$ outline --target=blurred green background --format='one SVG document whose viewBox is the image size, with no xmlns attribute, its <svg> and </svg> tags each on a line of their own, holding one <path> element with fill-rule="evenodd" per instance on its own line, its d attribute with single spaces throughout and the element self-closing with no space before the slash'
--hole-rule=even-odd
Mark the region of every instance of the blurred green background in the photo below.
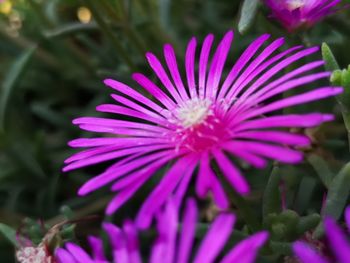
<svg viewBox="0 0 350 263">
<path fill-rule="evenodd" d="M 72 126 L 71 120 L 79 116 L 96 115 L 94 107 L 103 102 L 110 102 L 109 91 L 101 81 L 107 77 L 115 78 L 137 88 L 130 76 L 132 72 L 141 71 L 155 78 L 146 64 L 144 53 L 150 50 L 161 58 L 163 43 L 172 43 L 177 51 L 179 62 L 183 64 L 184 51 L 189 38 L 195 35 L 201 41 L 207 33 L 214 33 L 217 40 L 226 30 L 234 29 L 236 36 L 230 56 L 232 62 L 247 44 L 260 34 L 268 32 L 274 37 L 287 36 L 287 46 L 303 43 L 307 45 L 327 42 L 342 68 L 350 63 L 350 13 L 348 9 L 327 19 L 307 32 L 289 35 L 273 21 L 268 18 L 268 10 L 261 5 L 251 26 L 242 36 L 237 30 L 242 1 L 230 0 L 77 0 L 5 0 L 0 4 L 0 215 L 0 232 L 12 235 L 7 225 L 20 232 L 29 224 L 29 233 L 37 231 L 34 221 L 42 220 L 51 226 L 70 216 L 81 218 L 90 214 L 102 214 L 105 205 L 110 196 L 107 189 L 87 197 L 77 198 L 75 193 L 81 184 L 99 171 L 100 167 L 90 168 L 66 174 L 61 173 L 63 160 L 74 152 L 67 145 L 67 141 L 80 136 L 90 136 Z M 311 161 L 296 167 L 282 167 L 290 197 L 290 206 L 300 214 L 307 215 L 319 211 L 325 189 L 316 175 L 324 169 L 313 169 L 323 165 L 331 172 L 337 173 L 349 158 L 347 135 L 341 116 L 333 99 L 325 102 L 311 104 L 301 110 L 336 112 L 338 121 L 316 130 L 308 131 L 314 138 L 316 146 L 308 152 Z M 0 262 L 14 262 L 14 249 L 5 236 L 0 234 Z M 264 189 L 271 168 L 261 172 L 246 168 L 252 183 L 258 189 Z M 118 216 L 119 220 L 125 216 L 133 213 L 126 209 L 122 209 Z M 262 191 L 257 190 L 257 198 L 250 201 L 259 206 Z M 90 232 L 96 231 L 93 223 L 83 231 Z"/>
</svg>

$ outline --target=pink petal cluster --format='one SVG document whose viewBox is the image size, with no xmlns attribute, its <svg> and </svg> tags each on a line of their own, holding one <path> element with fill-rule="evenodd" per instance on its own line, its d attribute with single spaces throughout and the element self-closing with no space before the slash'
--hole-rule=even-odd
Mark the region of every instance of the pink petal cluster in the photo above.
<svg viewBox="0 0 350 263">
<path fill-rule="evenodd" d="M 189 199 L 186 204 L 183 216 L 180 233 L 178 233 L 179 221 L 179 216 L 177 206 L 173 200 L 168 201 L 163 210 L 157 214 L 157 223 L 158 235 L 150 251 L 149 263 L 172 263 L 179 262 L 184 263 L 188 262 L 201 263 L 219 262 L 224 263 L 238 262 L 243 263 L 250 263 L 254 262 L 258 252 L 268 238 L 267 232 L 262 231 L 250 236 L 239 243 L 234 247 L 219 261 L 217 260 L 230 235 L 233 230 L 235 220 L 235 216 L 231 214 L 220 214 L 214 221 L 194 254 L 193 253 L 195 240 L 196 224 L 198 216 L 198 209 L 193 199 Z M 112 250 L 113 262 L 132 263 L 139 263 L 143 262 L 139 248 L 137 227 L 130 221 L 126 221 L 122 229 L 110 223 L 104 223 L 103 227 L 109 238 Z M 74 243 L 67 243 L 64 248 L 60 248 L 56 250 L 56 257 L 59 263 L 104 263 L 111 262 L 107 258 L 103 250 L 103 242 L 99 237 L 90 236 L 89 241 L 92 251 L 91 255 Z"/>
<path fill-rule="evenodd" d="M 325 219 L 324 225 L 329 247 L 333 256 L 336 258 L 336 261 L 326 259 L 305 243 L 300 241 L 295 242 L 293 246 L 294 253 L 298 256 L 302 263 L 330 263 L 335 262 L 342 263 L 346 263 L 350 262 L 350 234 L 342 230 L 340 226 L 337 225 L 335 220 L 329 217 Z M 348 231 L 350 231 L 350 206 L 348 206 L 345 212 L 345 216 L 347 228 Z"/>
<path fill-rule="evenodd" d="M 117 193 L 115 197 L 109 204 L 106 213 L 112 214 L 139 190 L 141 186 L 163 167 L 168 165 L 168 169 L 159 183 L 143 203 L 136 220 L 139 227 L 148 227 L 157 211 L 172 194 L 180 204 L 192 179 L 196 175 L 195 189 L 198 196 L 204 198 L 210 191 L 218 207 L 226 210 L 229 206 L 229 200 L 211 164 L 215 163 L 230 185 L 240 194 L 244 195 L 250 192 L 249 184 L 231 159 L 232 155 L 257 168 L 264 168 L 269 159 L 292 164 L 302 162 L 303 154 L 294 147 L 310 145 L 310 140 L 307 136 L 279 130 L 280 128 L 303 127 L 313 127 L 333 119 L 333 115 L 320 113 L 270 115 L 274 112 L 289 107 L 334 96 L 343 92 L 341 87 L 323 87 L 308 91 L 301 87 L 330 76 L 329 72 L 309 73 L 325 63 L 321 60 L 309 62 L 285 74 L 282 73 L 295 62 L 318 51 L 318 47 L 305 48 L 297 46 L 281 51 L 277 51 L 284 43 L 284 38 L 279 38 L 263 47 L 270 35 L 264 34 L 251 43 L 225 75 L 223 72 L 234 34 L 230 30 L 220 42 L 216 49 L 212 51 L 214 36 L 210 34 L 206 36 L 198 54 L 196 38 L 192 38 L 188 44 L 185 56 L 185 82 L 181 76 L 173 47 L 167 43 L 164 47 L 165 68 L 155 54 L 146 53 L 147 61 L 160 81 L 158 85 L 140 72 L 133 74 L 133 79 L 144 89 L 142 92 L 118 81 L 110 79 L 105 80 L 105 84 L 115 90 L 118 94 L 111 94 L 116 104 L 104 104 L 97 107 L 97 111 L 116 114 L 116 118 L 84 117 L 76 119 L 72 122 L 84 130 L 105 134 L 101 137 L 93 138 L 80 138 L 69 142 L 70 147 L 88 148 L 72 156 L 65 161 L 67 171 L 111 160 L 116 161 L 101 174 L 91 179 L 80 188 L 79 195 L 85 195 L 113 182 L 111 190 Z M 301 93 L 281 99 L 282 94 L 293 89 Z M 199 55 L 198 71 L 196 69 L 196 54 Z"/>
<path fill-rule="evenodd" d="M 328 15 L 332 14 L 339 10 L 338 8 L 334 8 L 342 1 L 340 0 L 264 0 L 266 4 L 271 10 L 272 17 L 279 21 L 288 31 L 293 31 L 301 27 L 308 28 L 312 26 Z"/>
</svg>

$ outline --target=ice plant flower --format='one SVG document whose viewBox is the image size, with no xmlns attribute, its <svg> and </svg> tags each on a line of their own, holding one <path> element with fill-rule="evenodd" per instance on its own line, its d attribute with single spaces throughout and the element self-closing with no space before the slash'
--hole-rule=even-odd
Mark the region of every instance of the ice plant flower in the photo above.
<svg viewBox="0 0 350 263">
<path fill-rule="evenodd" d="M 254 262 L 258 252 L 268 238 L 268 233 L 263 231 L 253 234 L 240 242 L 218 261 L 217 260 L 221 252 L 233 229 L 235 219 L 235 215 L 226 213 L 219 214 L 210 227 L 204 238 L 200 243 L 196 252 L 192 255 L 195 239 L 196 224 L 198 216 L 198 209 L 193 199 L 188 199 L 184 211 L 181 230 L 178 234 L 179 220 L 179 216 L 176 202 L 173 200 L 168 201 L 163 210 L 157 214 L 157 223 L 158 235 L 150 250 L 149 263 L 172 263 L 179 262 L 184 263 L 188 262 L 203 263 L 215 262 L 230 263 L 234 262 L 247 263 Z M 122 229 L 110 223 L 104 223 L 103 228 L 108 235 L 111 245 L 113 261 L 109 261 L 103 251 L 103 244 L 100 238 L 92 236 L 88 237 L 92 252 L 91 255 L 74 243 L 67 243 L 64 248 L 60 248 L 56 250 L 56 257 L 59 263 L 100 263 L 104 262 L 141 263 L 142 261 L 138 243 L 138 234 L 136 226 L 130 221 L 126 221 Z"/>
<path fill-rule="evenodd" d="M 336 6 L 342 1 L 340 0 L 264 0 L 266 4 L 271 10 L 271 16 L 277 20 L 289 31 L 293 31 L 297 29 L 302 27 L 307 28 L 311 27 L 325 17 L 329 15 L 334 13 L 339 10 Z"/>
<path fill-rule="evenodd" d="M 332 263 L 330 262 L 346 263 L 350 262 L 350 244 L 349 242 L 350 234 L 342 230 L 336 223 L 334 219 L 329 217 L 325 219 L 324 225 L 329 247 L 332 255 L 336 260 L 331 260 L 327 259 L 321 255 L 315 250 L 305 243 L 300 241 L 295 242 L 293 246 L 294 253 L 298 256 L 302 263 Z M 350 206 L 348 206 L 345 212 L 345 218 L 348 232 L 350 230 Z"/>
<path fill-rule="evenodd" d="M 67 171 L 115 159 L 114 163 L 101 174 L 91 179 L 80 188 L 79 195 L 85 195 L 113 182 L 111 189 L 117 193 L 107 207 L 106 214 L 112 214 L 124 203 L 157 171 L 166 164 L 170 164 L 161 181 L 143 203 L 137 217 L 137 222 L 140 227 L 148 227 L 155 213 L 164 203 L 170 194 L 175 194 L 180 203 L 194 174 L 196 174 L 195 190 L 198 196 L 202 198 L 210 191 L 218 208 L 228 209 L 229 201 L 219 180 L 212 168 L 214 162 L 232 187 L 241 195 L 249 194 L 250 189 L 248 183 L 229 157 L 234 156 L 258 168 L 266 167 L 267 159 L 294 164 L 302 161 L 303 155 L 295 146 L 309 145 L 310 141 L 306 136 L 279 130 L 279 128 L 300 127 L 312 127 L 333 119 L 333 115 L 320 113 L 280 115 L 269 115 L 273 112 L 288 107 L 334 96 L 342 92 L 342 87 L 324 87 L 305 92 L 305 88 L 299 90 L 303 93 L 285 98 L 280 97 L 284 92 L 330 76 L 330 72 L 310 73 L 313 69 L 323 66 L 324 62 L 319 60 L 305 64 L 283 75 L 280 73 L 293 63 L 318 51 L 318 46 L 304 49 L 300 45 L 281 52 L 276 51 L 285 43 L 283 38 L 277 39 L 258 52 L 269 37 L 266 33 L 253 41 L 241 55 L 224 79 L 222 75 L 234 33 L 230 30 L 223 38 L 216 49 L 209 64 L 209 56 L 214 38 L 212 33 L 205 37 L 199 56 L 198 73 L 195 69 L 197 38 L 192 38 L 187 47 L 185 58 L 186 83 L 182 81 L 173 47 L 167 43 L 164 47 L 164 55 L 169 74 L 154 54 L 146 53 L 148 62 L 160 81 L 159 86 L 141 73 L 133 73 L 133 79 L 148 93 L 153 96 L 153 100 L 132 88 L 116 80 L 106 79 L 104 83 L 119 93 L 111 95 L 117 104 L 105 104 L 97 107 L 97 111 L 117 114 L 117 119 L 94 117 L 83 117 L 73 120 L 74 124 L 87 131 L 106 133 L 102 138 L 78 138 L 69 143 L 70 147 L 89 148 L 72 156 L 65 161 L 66 165 L 63 170 Z"/>
</svg>

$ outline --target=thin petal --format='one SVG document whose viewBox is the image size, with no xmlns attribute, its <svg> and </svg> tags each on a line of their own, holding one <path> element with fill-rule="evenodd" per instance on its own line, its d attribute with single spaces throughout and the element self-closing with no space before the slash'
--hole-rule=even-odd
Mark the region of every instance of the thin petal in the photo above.
<svg viewBox="0 0 350 263">
<path fill-rule="evenodd" d="M 134 80 L 151 94 L 161 103 L 168 109 L 171 110 L 176 107 L 176 105 L 173 100 L 168 97 L 163 91 L 148 78 L 144 75 L 140 73 L 134 73 L 132 76 Z"/>
<path fill-rule="evenodd" d="M 125 179 L 132 178 L 132 181 L 130 182 L 121 189 L 119 193 L 117 193 L 115 197 L 111 200 L 106 209 L 106 214 L 110 215 L 116 212 L 116 210 L 120 208 L 125 202 L 129 200 L 140 187 L 164 164 L 171 158 L 167 158 L 159 161 L 159 160 L 153 163 L 147 167 L 135 173 L 124 178 Z M 112 186 L 112 190 L 115 190 L 118 182 Z M 121 187 L 119 183 L 118 187 Z"/>
<path fill-rule="evenodd" d="M 247 119 L 256 116 L 274 111 L 288 107 L 306 103 L 317 100 L 322 99 L 340 94 L 344 91 L 342 87 L 323 87 L 325 88 L 320 88 L 298 95 L 293 96 L 274 102 L 262 107 L 252 111 L 244 115 L 244 119 Z"/>
<path fill-rule="evenodd" d="M 274 41 L 261 52 L 257 58 L 255 58 L 238 78 L 235 82 L 227 95 L 229 101 L 232 97 L 238 97 L 238 95 L 243 88 L 259 73 L 269 65 L 269 63 L 264 62 L 265 66 L 257 68 L 262 63 L 276 50 L 284 44 L 284 38 L 280 38 Z M 250 90 L 253 87 L 249 87 Z M 271 60 L 274 61 L 274 59 Z"/>
<path fill-rule="evenodd" d="M 241 138 L 255 140 L 271 142 L 290 145 L 301 146 L 306 146 L 310 144 L 311 142 L 309 138 L 307 136 L 295 134 L 287 132 L 275 131 L 245 131 L 243 132 L 234 134 L 233 138 Z"/>
<path fill-rule="evenodd" d="M 78 263 L 74 258 L 71 253 L 70 253 L 66 250 L 62 248 L 57 248 L 55 252 L 55 256 L 58 261 L 58 263 Z"/>
<path fill-rule="evenodd" d="M 324 224 L 327 236 L 328 241 L 329 239 L 329 244 L 338 261 L 343 262 L 348 262 L 350 258 L 350 245 L 348 240 L 345 234 L 332 218 L 326 218 Z"/>
<path fill-rule="evenodd" d="M 239 132 L 254 129 L 252 130 L 259 129 L 271 128 L 282 127 L 313 127 L 318 125 L 324 122 L 333 120 L 334 119 L 333 115 L 328 114 L 316 113 L 310 113 L 308 114 L 299 114 L 279 115 L 275 116 L 256 119 L 247 121 L 240 124 L 234 130 L 234 132 Z"/>
<path fill-rule="evenodd" d="M 139 243 L 137 229 L 135 225 L 129 220 L 128 220 L 124 222 L 123 226 L 123 230 L 125 234 L 126 238 L 126 241 L 127 249 L 129 253 L 130 263 L 142 263 L 142 260 L 139 249 Z"/>
<path fill-rule="evenodd" d="M 204 240 L 201 243 L 198 251 L 193 262 L 196 263 L 208 263 L 213 262 L 221 251 L 230 235 L 233 229 L 235 221 L 235 216 L 232 214 L 220 214 L 211 225 L 209 230 L 205 236 Z"/>
<path fill-rule="evenodd" d="M 286 147 L 283 147 L 275 145 L 266 144 L 258 142 L 254 142 L 240 141 L 236 140 L 231 142 L 230 147 L 231 145 L 231 148 L 236 146 L 244 148 L 249 152 L 253 154 L 273 159 L 281 162 L 288 163 L 297 163 L 301 162 L 303 158 L 303 154 L 299 151 L 290 149 Z"/>
<path fill-rule="evenodd" d="M 249 237 L 238 243 L 223 259 L 221 263 L 229 263 L 234 262 L 247 263 L 251 263 L 255 262 L 256 257 L 258 253 L 258 251 L 263 245 L 266 241 L 268 237 L 268 233 L 266 232 L 259 232 Z"/>
<path fill-rule="evenodd" d="M 314 250 L 304 243 L 299 241 L 298 241 L 293 244 L 293 250 L 294 252 L 301 261 L 303 263 L 328 263 L 328 261 L 324 259 Z"/>
<path fill-rule="evenodd" d="M 196 87 L 194 73 L 195 56 L 196 46 L 196 39 L 193 37 L 188 44 L 185 57 L 185 64 L 187 80 L 191 98 L 193 98 L 197 97 Z"/>
<path fill-rule="evenodd" d="M 107 234 L 109 238 L 111 245 L 113 254 L 114 262 L 129 262 L 129 254 L 127 250 L 126 243 L 125 235 L 122 230 L 118 227 L 110 223 L 105 222 L 102 226 L 104 230 Z"/>
<path fill-rule="evenodd" d="M 189 155 L 180 158 L 171 168 L 164 176 L 162 180 L 147 198 L 143 204 L 137 216 L 136 223 L 140 228 L 148 228 L 151 222 L 152 217 L 159 207 L 163 205 L 167 198 L 174 190 L 181 180 L 185 172 L 184 169 L 193 170 L 196 164 L 196 159 L 193 155 Z"/>
<path fill-rule="evenodd" d="M 239 171 L 232 163 L 220 150 L 217 150 L 212 152 L 221 170 L 230 183 L 238 193 L 243 194 L 241 195 L 247 194 L 251 191 L 248 184 L 244 177 L 243 177 Z"/>
<path fill-rule="evenodd" d="M 106 85 L 140 102 L 148 106 L 153 109 L 157 112 L 161 114 L 163 111 L 164 113 L 164 108 L 161 107 L 149 99 L 139 93 L 132 88 L 118 81 L 111 79 L 106 79 L 105 81 L 104 79 L 105 86 Z"/>
<path fill-rule="evenodd" d="M 189 262 L 189 259 L 191 254 L 192 248 L 194 241 L 196 228 L 196 224 L 198 216 L 198 209 L 194 200 L 195 199 L 188 199 L 184 212 L 182 227 L 178 246 L 179 248 L 177 260 L 177 262 L 185 262 L 183 263 Z"/>
<path fill-rule="evenodd" d="M 199 172 L 197 176 L 197 181 L 195 185 L 196 192 L 198 196 L 202 198 L 210 191 L 212 192 L 214 201 L 217 206 L 222 209 L 227 209 L 229 206 L 229 202 L 225 192 L 220 182 L 216 177 L 216 176 L 210 167 L 208 152 L 201 157 L 200 163 Z"/>
<path fill-rule="evenodd" d="M 185 100 L 189 99 L 188 95 L 182 81 L 179 71 L 176 59 L 175 53 L 173 48 L 170 44 L 166 44 L 165 46 L 164 44 L 164 54 L 168 68 L 171 74 L 175 84 L 183 100 Z"/>
<path fill-rule="evenodd" d="M 92 250 L 93 259 L 95 260 L 102 261 L 107 261 L 106 256 L 105 258 L 104 252 L 103 241 L 99 238 L 93 236 L 89 236 L 88 239 L 90 246 Z"/>
<path fill-rule="evenodd" d="M 75 259 L 78 263 L 94 263 L 90 256 L 80 247 L 73 243 L 67 243 L 66 246 L 66 248 Z"/>
<path fill-rule="evenodd" d="M 170 152 L 164 151 L 166 152 L 162 152 L 156 153 L 133 160 L 127 163 L 123 163 L 119 166 L 115 166 L 114 169 L 107 169 L 107 171 L 91 179 L 84 184 L 79 190 L 78 195 L 85 195 L 119 178 L 124 175 L 149 163 L 158 159 L 165 157 L 171 158 L 175 156 Z"/>
<path fill-rule="evenodd" d="M 265 34 L 264 34 L 252 42 L 245 50 L 232 68 L 223 84 L 218 96 L 218 101 L 220 101 L 225 97 L 228 90 L 231 86 L 234 81 L 241 71 L 249 61 L 255 54 L 257 51 L 270 36 L 271 35 Z"/>
<path fill-rule="evenodd" d="M 208 79 L 206 86 L 206 92 L 205 97 L 210 98 L 214 96 L 216 97 L 216 95 L 218 87 L 221 77 L 222 71 L 226 61 L 226 59 L 230 49 L 234 34 L 233 31 L 228 31 L 225 35 L 219 45 L 213 57 L 211 65 L 209 70 Z"/>
<path fill-rule="evenodd" d="M 259 156 L 250 152 L 244 146 L 243 144 L 239 145 L 233 142 L 226 142 L 223 146 L 223 148 L 237 157 L 258 168 L 262 168 L 266 166 L 267 162 L 264 158 L 262 158 Z"/>
<path fill-rule="evenodd" d="M 347 206 L 346 210 L 345 211 L 345 221 L 349 232 L 350 230 L 350 206 Z"/>
<path fill-rule="evenodd" d="M 162 83 L 167 89 L 178 104 L 182 102 L 182 99 L 170 80 L 168 76 L 160 62 L 155 55 L 149 52 L 147 54 L 146 52 L 146 57 L 150 65 Z"/>
<path fill-rule="evenodd" d="M 199 95 L 203 100 L 206 90 L 205 92 L 206 82 L 206 73 L 209 55 L 214 38 L 213 34 L 208 34 L 210 35 L 207 35 L 203 43 L 200 55 L 199 66 Z"/>
</svg>

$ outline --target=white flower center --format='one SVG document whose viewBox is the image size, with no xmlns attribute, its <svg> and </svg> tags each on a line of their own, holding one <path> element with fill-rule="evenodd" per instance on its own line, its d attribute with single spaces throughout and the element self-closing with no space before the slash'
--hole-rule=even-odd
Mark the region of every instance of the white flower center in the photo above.
<svg viewBox="0 0 350 263">
<path fill-rule="evenodd" d="M 195 126 L 203 122 L 207 117 L 207 116 L 212 114 L 211 106 L 212 102 L 210 100 L 206 99 L 194 99 L 187 101 L 184 105 L 177 109 L 176 114 L 176 115 L 178 119 L 181 123 L 184 128 Z"/>
<path fill-rule="evenodd" d="M 299 8 L 303 7 L 305 4 L 305 0 L 290 0 L 288 1 L 287 2 L 287 9 L 291 11 L 292 11 Z"/>
</svg>

